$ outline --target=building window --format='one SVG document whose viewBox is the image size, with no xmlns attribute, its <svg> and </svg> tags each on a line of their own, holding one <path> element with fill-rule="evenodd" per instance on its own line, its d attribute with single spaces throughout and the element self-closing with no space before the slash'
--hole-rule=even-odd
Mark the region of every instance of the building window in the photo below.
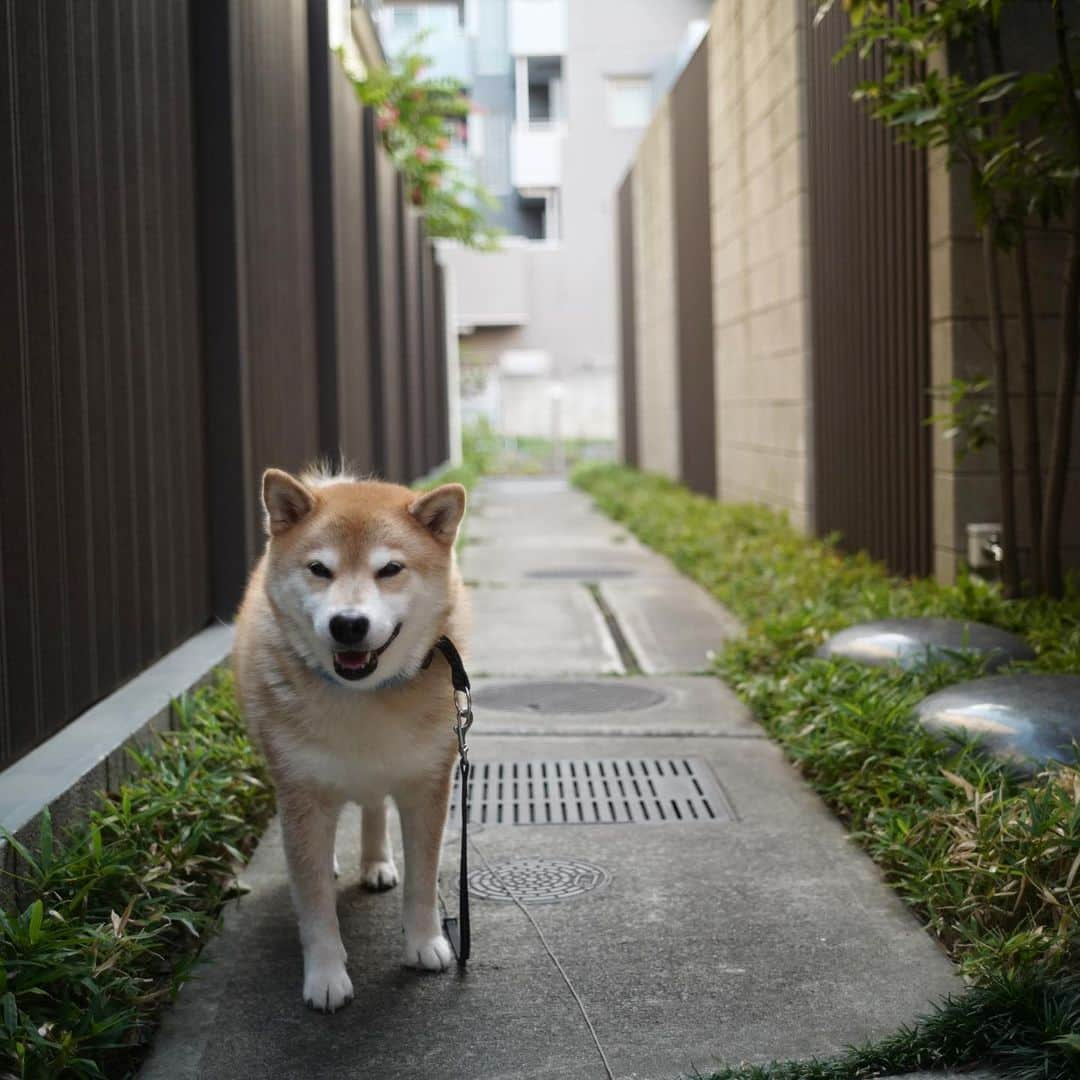
<svg viewBox="0 0 1080 1080">
<path fill-rule="evenodd" d="M 524 127 L 546 125 L 565 119 L 562 101 L 562 62 L 560 57 L 519 57 L 516 61 L 515 85 L 517 122 Z"/>
<path fill-rule="evenodd" d="M 652 107 L 652 92 L 651 81 L 646 77 L 620 77 L 607 78 L 607 107 L 609 124 L 617 128 L 641 128 L 648 125 Z"/>
</svg>

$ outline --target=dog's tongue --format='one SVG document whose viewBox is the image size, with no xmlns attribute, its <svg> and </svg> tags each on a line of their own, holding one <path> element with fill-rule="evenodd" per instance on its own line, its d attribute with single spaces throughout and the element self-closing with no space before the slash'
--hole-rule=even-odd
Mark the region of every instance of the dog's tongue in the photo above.
<svg viewBox="0 0 1080 1080">
<path fill-rule="evenodd" d="M 369 662 L 371 657 L 371 653 L 366 651 L 345 651 L 336 653 L 336 659 L 338 664 L 347 670 L 360 669 L 364 668 Z"/>
</svg>

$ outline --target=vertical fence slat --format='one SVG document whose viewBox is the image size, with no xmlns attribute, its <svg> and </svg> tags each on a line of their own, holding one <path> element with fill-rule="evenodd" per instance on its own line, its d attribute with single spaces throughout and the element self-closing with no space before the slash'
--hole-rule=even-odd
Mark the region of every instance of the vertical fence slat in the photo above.
<svg viewBox="0 0 1080 1080">
<path fill-rule="evenodd" d="M 716 409 L 715 404 L 712 296 L 712 265 L 709 157 L 708 80 L 708 42 L 703 41 L 671 91 L 673 205 L 675 216 L 676 319 L 681 480 L 689 487 L 706 495 L 717 495 Z"/>
</svg>

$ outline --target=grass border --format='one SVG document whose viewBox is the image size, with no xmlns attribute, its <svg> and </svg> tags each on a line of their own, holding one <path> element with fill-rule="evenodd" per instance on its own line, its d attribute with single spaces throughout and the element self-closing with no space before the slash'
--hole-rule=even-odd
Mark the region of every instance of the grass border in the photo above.
<svg viewBox="0 0 1080 1080">
<path fill-rule="evenodd" d="M 958 655 L 915 671 L 868 669 L 847 661 L 815 659 L 816 645 L 841 626 L 880 617 L 924 614 L 976 619 L 1026 634 L 1038 653 L 1028 670 L 1080 672 L 1080 598 L 1074 581 L 1066 601 L 1005 601 L 997 589 L 973 578 L 951 585 L 893 578 L 865 555 L 843 555 L 834 538 L 818 541 L 796 532 L 784 517 L 764 507 L 720 504 L 665 479 L 620 466 L 589 466 L 573 477 L 603 510 L 709 590 L 745 622 L 747 634 L 723 647 L 715 667 L 750 707 L 769 733 L 882 869 L 886 878 L 960 964 L 970 988 L 939 1005 L 912 1028 L 826 1061 L 776 1062 L 766 1066 L 733 1066 L 713 1074 L 716 1080 L 850 1080 L 920 1068 L 965 1067 L 985 1061 L 1022 1080 L 1073 1080 L 1080 1075 L 1080 822 L 1080 760 L 1023 782 L 972 744 L 942 744 L 914 724 L 912 707 L 926 692 L 981 672 L 978 663 Z"/>
</svg>

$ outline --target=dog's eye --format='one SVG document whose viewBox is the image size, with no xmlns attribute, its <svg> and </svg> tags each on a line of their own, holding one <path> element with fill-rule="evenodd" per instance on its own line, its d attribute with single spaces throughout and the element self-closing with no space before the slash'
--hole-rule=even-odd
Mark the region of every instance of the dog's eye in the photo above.
<svg viewBox="0 0 1080 1080">
<path fill-rule="evenodd" d="M 309 571 L 315 576 L 320 578 L 331 579 L 333 575 L 330 569 L 324 564 L 318 561 L 314 561 L 308 564 Z"/>
<path fill-rule="evenodd" d="M 400 573 L 405 567 L 400 563 L 391 561 L 377 571 L 376 577 L 380 579 L 393 577 Z"/>
</svg>

